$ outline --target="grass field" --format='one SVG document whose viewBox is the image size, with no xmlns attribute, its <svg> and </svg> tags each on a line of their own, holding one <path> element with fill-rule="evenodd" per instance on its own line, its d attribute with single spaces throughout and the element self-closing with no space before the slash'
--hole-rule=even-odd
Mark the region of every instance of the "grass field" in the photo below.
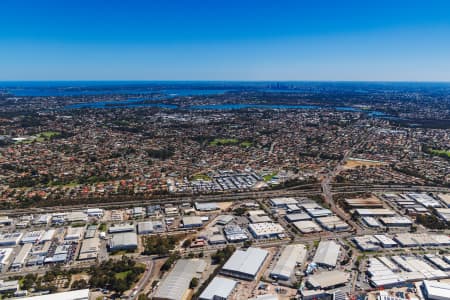
<svg viewBox="0 0 450 300">
<path fill-rule="evenodd" d="M 450 158 L 450 151 L 444 150 L 430 150 L 430 153 L 434 155 L 438 155 L 438 156 Z"/>
<path fill-rule="evenodd" d="M 240 143 L 240 147 L 241 146 L 245 148 L 248 148 L 252 146 L 253 144 L 252 142 L 248 141 L 244 141 Z"/>
<path fill-rule="evenodd" d="M 230 138 L 217 138 L 215 139 L 209 143 L 210 146 L 214 146 L 229 145 L 235 145 L 239 143 L 239 141 L 238 139 Z"/>
<path fill-rule="evenodd" d="M 123 272 L 117 273 L 113 276 L 117 279 L 120 280 L 120 279 L 125 280 L 127 276 L 131 271 L 125 271 Z"/>
<path fill-rule="evenodd" d="M 273 173 L 265 175 L 264 174 L 263 179 L 266 183 L 267 182 L 271 180 L 272 180 L 273 177 L 277 175 L 277 173 Z"/>
<path fill-rule="evenodd" d="M 199 180 L 210 181 L 211 179 L 210 177 L 204 174 L 197 174 L 193 176 L 192 179 L 193 180 Z"/>
</svg>

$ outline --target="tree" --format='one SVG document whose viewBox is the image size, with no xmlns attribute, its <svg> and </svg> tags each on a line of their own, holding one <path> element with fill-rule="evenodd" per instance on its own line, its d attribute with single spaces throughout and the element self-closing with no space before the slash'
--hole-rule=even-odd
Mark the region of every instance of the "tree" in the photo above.
<svg viewBox="0 0 450 300">
<path fill-rule="evenodd" d="M 199 282 L 199 279 L 195 277 L 194 276 L 190 282 L 189 287 L 191 289 L 193 289 L 198 286 Z"/>
</svg>

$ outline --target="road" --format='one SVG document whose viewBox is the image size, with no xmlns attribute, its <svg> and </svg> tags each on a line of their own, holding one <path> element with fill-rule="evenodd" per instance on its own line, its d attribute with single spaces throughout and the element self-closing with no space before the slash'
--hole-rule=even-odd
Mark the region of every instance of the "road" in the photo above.
<svg viewBox="0 0 450 300">
<path fill-rule="evenodd" d="M 147 259 L 144 263 L 146 264 L 146 270 L 144 274 L 136 285 L 130 297 L 128 298 L 131 300 L 136 300 L 138 296 L 145 288 L 153 274 L 154 270 L 154 264 L 151 260 L 151 259 L 147 257 Z"/>
</svg>

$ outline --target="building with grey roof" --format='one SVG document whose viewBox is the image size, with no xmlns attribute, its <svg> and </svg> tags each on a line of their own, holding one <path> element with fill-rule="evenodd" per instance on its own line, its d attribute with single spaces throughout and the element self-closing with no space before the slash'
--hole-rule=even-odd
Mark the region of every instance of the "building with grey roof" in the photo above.
<svg viewBox="0 0 450 300">
<path fill-rule="evenodd" d="M 216 276 L 208 285 L 204 291 L 201 294 L 199 298 L 201 300 L 227 300 L 234 290 L 238 282 L 234 280 L 222 277 L 218 277 Z"/>
<path fill-rule="evenodd" d="M 227 275 L 238 278 L 246 280 L 254 280 L 265 261 L 269 253 L 268 251 L 258 248 L 251 247 L 246 250 L 236 250 L 233 254 L 228 260 L 222 268 L 221 273 Z"/>
<path fill-rule="evenodd" d="M 175 265 L 168 275 L 162 280 L 155 294 L 152 299 L 159 300 L 179 300 L 184 298 L 185 294 L 189 287 L 190 281 L 195 277 L 199 277 L 201 273 L 205 270 L 206 264 L 204 260 L 198 259 L 179 259 L 175 264 Z"/>
<path fill-rule="evenodd" d="M 109 247 L 110 251 L 127 250 L 133 250 L 137 248 L 138 244 L 137 238 L 137 234 L 134 232 L 124 232 L 122 233 L 113 234 L 113 235 L 109 242 Z"/>
<path fill-rule="evenodd" d="M 327 289 L 346 284 L 349 278 L 349 274 L 343 271 L 334 270 L 332 271 L 326 271 L 321 273 L 317 273 L 308 277 L 307 284 L 316 289 Z"/>
<path fill-rule="evenodd" d="M 183 227 L 185 228 L 200 227 L 203 225 L 202 218 L 199 216 L 184 216 L 182 219 Z"/>
<path fill-rule="evenodd" d="M 303 263 L 306 257 L 307 251 L 305 246 L 301 244 L 295 244 L 293 245 L 289 245 L 285 247 L 282 251 L 280 256 L 278 260 L 270 274 L 271 277 L 275 279 L 289 280 L 294 272 L 296 265 Z"/>
<path fill-rule="evenodd" d="M 214 211 L 219 209 L 219 206 L 214 202 L 210 202 L 206 203 L 196 202 L 195 205 L 195 209 L 199 211 Z"/>
<path fill-rule="evenodd" d="M 95 237 L 93 238 L 83 240 L 81 248 L 79 254 L 78 260 L 81 260 L 96 259 L 98 255 L 99 248 L 100 242 L 99 238 Z"/>
<path fill-rule="evenodd" d="M 337 263 L 337 260 L 339 255 L 340 247 L 336 242 L 332 240 L 327 240 L 329 241 L 321 241 L 319 244 L 314 257 L 313 262 L 326 267 L 335 267 Z"/>
<path fill-rule="evenodd" d="M 33 245 L 29 243 L 26 243 L 21 249 L 15 258 L 12 264 L 11 265 L 12 268 L 20 268 L 24 266 L 25 265 L 25 261 L 29 254 L 31 250 Z"/>
</svg>

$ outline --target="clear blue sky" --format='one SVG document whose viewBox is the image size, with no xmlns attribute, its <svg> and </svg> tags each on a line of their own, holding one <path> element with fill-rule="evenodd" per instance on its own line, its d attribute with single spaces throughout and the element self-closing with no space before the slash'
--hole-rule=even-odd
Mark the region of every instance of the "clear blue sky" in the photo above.
<svg viewBox="0 0 450 300">
<path fill-rule="evenodd" d="M 343 1 L 299 0 L 254 0 L 147 0 L 0 0 L 0 80 L 341 80 L 450 81 L 450 1 L 416 0 L 347 0 Z"/>
</svg>

